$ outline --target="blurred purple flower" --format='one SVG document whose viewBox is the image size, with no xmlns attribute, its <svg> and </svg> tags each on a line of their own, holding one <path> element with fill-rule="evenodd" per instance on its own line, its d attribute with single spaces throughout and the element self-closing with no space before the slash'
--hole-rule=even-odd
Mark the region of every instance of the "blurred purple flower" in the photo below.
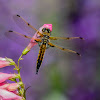
<svg viewBox="0 0 100 100">
<path fill-rule="evenodd" d="M 77 33 L 74 35 L 82 36 L 85 40 L 84 39 L 84 44 L 82 43 L 75 43 L 81 48 L 80 51 L 82 56 L 80 60 L 74 61 L 73 60 L 72 74 L 73 78 L 72 80 L 76 81 L 75 82 L 69 91 L 70 97 L 71 100 L 96 100 L 97 96 L 95 92 L 97 84 L 93 84 L 96 83 L 96 77 L 95 79 L 96 71 L 96 60 L 97 52 L 96 54 L 97 46 L 96 41 L 98 37 L 97 38 L 97 33 L 99 33 L 99 31 L 100 19 L 98 15 L 100 14 L 99 11 L 98 2 L 94 0 L 90 1 L 91 0 L 84 0 L 81 5 L 78 5 L 78 8 L 81 8 L 77 10 L 77 14 L 80 15 L 76 21 L 71 21 L 71 22 L 73 33 Z M 77 0 L 77 3 L 82 1 Z M 98 100 L 100 99 L 100 96 L 99 98 Z M 100 2 L 99 5 L 100 7 Z M 100 91 L 100 88 L 99 89 Z"/>
</svg>

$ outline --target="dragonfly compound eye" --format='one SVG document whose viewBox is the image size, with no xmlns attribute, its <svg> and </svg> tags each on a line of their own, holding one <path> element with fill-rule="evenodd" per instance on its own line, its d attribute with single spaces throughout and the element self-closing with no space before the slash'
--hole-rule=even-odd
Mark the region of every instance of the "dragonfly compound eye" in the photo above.
<svg viewBox="0 0 100 100">
<path fill-rule="evenodd" d="M 46 28 L 44 28 L 43 27 L 42 32 L 45 32 Z"/>
<path fill-rule="evenodd" d="M 48 33 L 52 32 L 50 30 L 50 29 L 47 29 Z"/>
</svg>

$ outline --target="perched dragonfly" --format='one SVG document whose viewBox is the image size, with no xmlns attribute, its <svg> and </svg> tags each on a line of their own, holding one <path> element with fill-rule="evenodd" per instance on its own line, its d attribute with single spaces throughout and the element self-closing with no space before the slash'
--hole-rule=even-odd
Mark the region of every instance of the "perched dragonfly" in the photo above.
<svg viewBox="0 0 100 100">
<path fill-rule="evenodd" d="M 25 28 L 27 29 L 29 27 L 31 29 L 36 31 L 36 32 L 33 37 L 30 37 L 15 31 L 9 30 L 8 33 L 18 34 L 19 35 L 25 37 L 25 38 L 30 39 L 30 43 L 29 44 L 23 51 L 21 57 L 24 55 L 25 55 L 29 52 L 32 47 L 38 44 L 40 48 L 37 60 L 36 73 L 37 75 L 39 70 L 39 69 L 42 63 L 44 55 L 46 49 L 50 47 L 55 47 L 63 51 L 68 52 L 74 53 L 80 56 L 80 54 L 78 52 L 71 50 L 63 48 L 53 44 L 53 43 L 50 42 L 50 40 L 57 40 L 61 39 L 64 40 L 79 39 L 84 39 L 81 37 L 51 37 L 52 28 L 52 24 L 45 24 L 37 30 L 36 28 L 35 28 L 23 18 L 19 15 L 15 15 L 14 18 L 16 22 L 18 21 L 17 25 L 18 24 L 20 27 L 22 22 L 25 26 L 26 24 Z M 29 32 L 27 33 L 34 33 L 31 31 Z"/>
</svg>

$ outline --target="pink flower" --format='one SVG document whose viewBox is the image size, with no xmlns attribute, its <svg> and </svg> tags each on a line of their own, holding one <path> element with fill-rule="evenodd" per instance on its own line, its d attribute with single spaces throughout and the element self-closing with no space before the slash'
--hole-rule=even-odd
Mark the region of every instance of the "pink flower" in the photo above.
<svg viewBox="0 0 100 100">
<path fill-rule="evenodd" d="M 10 92 L 4 89 L 0 89 L 0 97 L 3 99 L 0 99 L 1 100 L 22 100 L 22 97 L 17 95 L 12 92 Z"/>
<path fill-rule="evenodd" d="M 4 58 L 0 57 L 0 68 L 11 65 L 14 65 L 15 63 L 12 59 L 8 58 Z"/>
<path fill-rule="evenodd" d="M 14 74 L 8 74 L 0 72 L 0 83 L 1 83 L 9 79 L 16 77 L 16 75 Z"/>
<path fill-rule="evenodd" d="M 16 88 L 17 90 L 18 86 L 19 88 L 22 83 L 21 82 L 17 83 L 12 83 L 10 84 L 5 81 L 12 78 L 14 78 L 18 75 L 13 74 L 9 74 L 3 73 L 0 72 L 0 100 L 13 100 L 11 99 L 18 100 L 22 100 L 22 97 L 18 96 L 17 93 Z"/>
<path fill-rule="evenodd" d="M 3 83 L 0 84 L 0 89 L 5 89 L 9 91 L 16 91 L 14 90 L 18 89 L 18 86 L 19 88 L 22 83 L 20 82 L 18 83 L 10 83 L 12 84 L 6 83 L 1 84 Z"/>
</svg>

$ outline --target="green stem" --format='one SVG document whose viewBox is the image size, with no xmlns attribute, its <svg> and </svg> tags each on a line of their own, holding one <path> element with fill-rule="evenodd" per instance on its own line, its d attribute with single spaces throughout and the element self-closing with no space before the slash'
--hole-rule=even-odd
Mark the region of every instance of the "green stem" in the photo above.
<svg viewBox="0 0 100 100">
<path fill-rule="evenodd" d="M 17 70 L 18 74 L 19 83 L 20 82 L 22 82 L 22 86 L 21 84 L 20 88 L 18 88 L 19 95 L 23 97 L 23 100 L 26 100 L 25 89 L 25 87 L 22 80 L 20 72 L 19 61 L 23 59 L 21 57 L 24 55 L 21 55 L 18 60 L 18 67 L 16 63 L 15 65 L 15 70 Z"/>
<path fill-rule="evenodd" d="M 19 79 L 20 80 L 18 81 L 23 83 L 22 80 L 20 73 L 20 72 L 19 61 L 22 60 L 22 56 L 24 55 L 21 55 L 18 60 L 18 67 L 19 69 L 17 70 L 20 77 Z M 21 95 L 25 98 L 23 100 L 27 99 L 26 98 L 25 92 L 25 88 L 24 84 L 21 85 L 22 93 Z"/>
<path fill-rule="evenodd" d="M 22 56 L 24 55 L 21 55 L 18 60 L 18 69 L 19 67 L 19 61 L 22 60 Z"/>
</svg>

